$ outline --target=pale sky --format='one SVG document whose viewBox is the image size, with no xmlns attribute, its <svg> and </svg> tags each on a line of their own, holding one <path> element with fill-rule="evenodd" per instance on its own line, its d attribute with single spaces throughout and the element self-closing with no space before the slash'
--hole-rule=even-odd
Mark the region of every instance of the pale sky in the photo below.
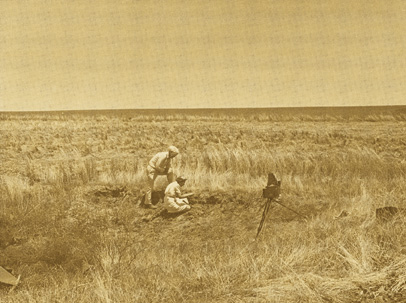
<svg viewBox="0 0 406 303">
<path fill-rule="evenodd" d="M 398 0 L 130 0 L 0 0 L 0 111 L 17 110 L 44 110 L 154 108 L 261 107 L 310 106 L 394 105 L 406 105 L 406 1 Z"/>
</svg>

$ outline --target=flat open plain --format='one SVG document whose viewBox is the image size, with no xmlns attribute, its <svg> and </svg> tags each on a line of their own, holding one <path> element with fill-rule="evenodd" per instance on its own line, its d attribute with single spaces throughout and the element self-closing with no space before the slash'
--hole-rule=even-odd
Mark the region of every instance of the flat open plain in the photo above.
<svg viewBox="0 0 406 303">
<path fill-rule="evenodd" d="M 404 302 L 406 298 L 406 219 L 399 215 L 382 223 L 374 217 L 376 208 L 387 206 L 404 207 L 406 184 L 406 107 L 372 107 L 368 108 L 349 108 L 186 110 L 0 113 L 0 265 L 21 276 L 21 283 L 9 294 L 9 286 L 1 285 L 1 302 Z M 143 209 L 140 204 L 146 182 L 146 164 L 155 153 L 166 149 L 168 145 L 176 145 L 181 152 L 174 162 L 175 173 L 187 176 L 186 190 L 194 191 L 191 211 L 179 217 L 169 217 L 161 213 L 162 201 L 157 210 Z M 282 203 L 303 214 L 305 219 L 275 203 L 271 209 L 260 237 L 254 241 L 265 201 L 261 196 L 268 172 L 274 172 L 282 181 Z M 162 190 L 166 184 L 165 179 L 158 179 L 157 190 Z"/>
</svg>

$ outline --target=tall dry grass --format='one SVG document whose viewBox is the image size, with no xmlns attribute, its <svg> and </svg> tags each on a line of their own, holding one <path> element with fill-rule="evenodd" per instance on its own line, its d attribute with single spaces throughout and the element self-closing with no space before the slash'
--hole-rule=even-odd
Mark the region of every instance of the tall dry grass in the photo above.
<svg viewBox="0 0 406 303">
<path fill-rule="evenodd" d="M 21 286 L 9 295 L 3 287 L 2 302 L 250 302 L 366 302 L 370 300 L 402 302 L 405 289 L 405 222 L 402 218 L 386 223 L 376 222 L 374 214 L 375 208 L 385 206 L 402 206 L 404 200 L 406 168 L 404 145 L 404 122 L 397 117 L 376 116 L 352 121 L 329 117 L 286 117 L 259 115 L 255 117 L 187 116 L 150 116 L 123 118 L 111 116 L 66 116 L 55 114 L 2 115 L 0 123 L 1 136 L 0 231 L 1 265 L 11 267 L 23 277 Z M 149 213 L 135 206 L 145 186 L 145 166 L 150 157 L 171 144 L 177 145 L 182 152 L 174 161 L 175 172 L 189 177 L 187 187 L 195 192 L 198 199 L 190 216 L 174 220 L 150 220 Z M 303 221 L 282 207 L 274 206 L 258 241 L 253 242 L 262 209 L 261 191 L 269 171 L 275 172 L 282 178 L 283 202 L 308 216 Z M 335 218 L 344 209 L 350 216 Z"/>
</svg>

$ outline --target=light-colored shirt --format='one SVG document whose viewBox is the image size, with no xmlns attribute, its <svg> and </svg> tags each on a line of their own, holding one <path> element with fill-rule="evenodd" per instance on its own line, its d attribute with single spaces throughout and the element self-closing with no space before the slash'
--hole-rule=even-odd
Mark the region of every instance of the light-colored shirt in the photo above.
<svg viewBox="0 0 406 303">
<path fill-rule="evenodd" d="M 174 198 L 179 197 L 182 195 L 181 190 L 181 188 L 178 182 L 176 181 L 174 181 L 167 186 L 165 190 L 165 196 L 170 198 Z"/>
<path fill-rule="evenodd" d="M 169 153 L 167 152 L 159 152 L 161 153 L 157 153 L 149 162 L 149 166 L 156 170 L 160 172 L 162 172 L 169 169 L 171 166 L 171 160 L 169 157 Z"/>
</svg>

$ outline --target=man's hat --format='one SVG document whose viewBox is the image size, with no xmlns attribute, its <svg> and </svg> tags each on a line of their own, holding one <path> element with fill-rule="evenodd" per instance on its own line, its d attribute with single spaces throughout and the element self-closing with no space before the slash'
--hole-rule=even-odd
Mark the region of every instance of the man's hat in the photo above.
<svg viewBox="0 0 406 303">
<path fill-rule="evenodd" d="M 179 150 L 174 146 L 169 146 L 168 148 L 168 152 L 170 152 L 174 153 L 179 154 Z"/>
<path fill-rule="evenodd" d="M 178 183 L 181 183 L 186 181 L 187 179 L 181 176 L 179 177 L 177 177 L 176 180 Z"/>
</svg>

